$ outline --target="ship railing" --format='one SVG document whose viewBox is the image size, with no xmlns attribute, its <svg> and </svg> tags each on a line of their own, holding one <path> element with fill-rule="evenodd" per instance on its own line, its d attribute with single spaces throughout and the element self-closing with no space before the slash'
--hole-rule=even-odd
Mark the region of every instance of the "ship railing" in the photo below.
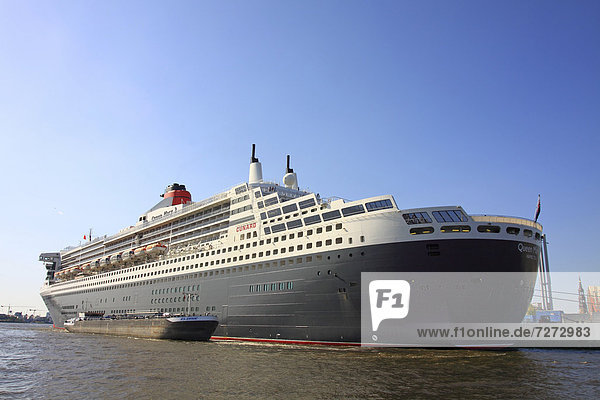
<svg viewBox="0 0 600 400">
<path fill-rule="evenodd" d="M 226 193 L 221 193 L 199 202 L 195 202 L 190 204 L 183 204 L 181 209 L 173 213 L 169 218 L 170 219 L 177 215 L 183 214 L 202 207 L 214 202 L 227 198 L 228 194 Z M 163 222 L 165 221 L 161 218 L 159 218 L 153 221 L 145 221 L 140 225 L 136 226 L 132 229 L 125 232 L 121 232 L 107 238 L 109 242 L 131 233 Z"/>
<path fill-rule="evenodd" d="M 484 222 L 501 223 L 514 224 L 528 226 L 537 230 L 542 231 L 542 225 L 538 223 L 528 219 L 518 217 L 504 216 L 478 215 L 471 215 L 471 218 L 476 222 Z"/>
</svg>

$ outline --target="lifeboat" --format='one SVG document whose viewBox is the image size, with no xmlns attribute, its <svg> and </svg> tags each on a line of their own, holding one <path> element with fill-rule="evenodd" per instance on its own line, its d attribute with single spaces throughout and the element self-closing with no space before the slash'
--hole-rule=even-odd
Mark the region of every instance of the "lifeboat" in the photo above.
<svg viewBox="0 0 600 400">
<path fill-rule="evenodd" d="M 155 243 L 146 247 L 146 254 L 151 255 L 158 255 L 166 253 L 167 249 L 167 246 L 162 244 L 163 243 Z"/>
<path fill-rule="evenodd" d="M 109 258 L 111 257 L 102 257 L 99 262 L 99 265 L 101 268 L 107 266 L 109 263 Z"/>
<path fill-rule="evenodd" d="M 122 253 L 117 253 L 119 254 L 114 254 L 112 255 L 108 258 L 107 259 L 110 263 L 112 265 L 116 265 L 122 262 Z"/>
<path fill-rule="evenodd" d="M 128 250 L 130 251 L 124 251 L 121 256 L 122 260 L 126 262 L 132 259 L 133 259 L 134 255 L 134 251 L 132 250 Z"/>
<path fill-rule="evenodd" d="M 100 267 L 100 259 L 95 260 L 90 263 L 90 268 L 92 269 L 96 269 Z"/>
<path fill-rule="evenodd" d="M 144 255 L 146 250 L 146 247 L 140 247 L 134 250 L 134 257 L 139 257 Z"/>
<path fill-rule="evenodd" d="M 91 267 L 91 263 L 86 263 L 80 268 L 78 269 L 82 270 L 89 270 Z"/>
<path fill-rule="evenodd" d="M 71 267 L 70 267 L 62 271 L 65 276 L 65 278 L 69 279 L 73 277 L 79 271 L 79 267 L 75 266 Z"/>
</svg>

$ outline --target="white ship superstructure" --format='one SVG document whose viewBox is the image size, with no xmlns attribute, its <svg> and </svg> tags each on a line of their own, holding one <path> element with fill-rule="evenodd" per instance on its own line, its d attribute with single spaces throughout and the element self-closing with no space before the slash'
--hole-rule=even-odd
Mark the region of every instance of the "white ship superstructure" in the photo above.
<svg viewBox="0 0 600 400">
<path fill-rule="evenodd" d="M 261 164 L 255 156 L 253 147 L 248 181 L 202 201 L 193 202 L 184 185 L 169 185 L 158 204 L 138 218 L 137 223 L 112 236 L 99 237 L 80 246 L 39 256 L 49 272 L 41 293 L 57 327 L 81 312 L 92 312 L 102 315 L 126 315 L 156 312 L 195 315 L 210 314 L 218 316 L 220 324 L 216 334 L 223 337 L 319 341 L 360 341 L 360 273 L 404 271 L 511 272 L 536 272 L 542 226 L 532 221 L 520 218 L 469 215 L 459 206 L 401 210 L 390 194 L 353 201 L 320 198 L 317 194 L 299 189 L 297 176 L 288 164 L 283 185 L 263 181 Z M 514 301 L 519 304 L 508 311 L 506 316 L 524 314 L 533 290 L 534 278 Z"/>
</svg>

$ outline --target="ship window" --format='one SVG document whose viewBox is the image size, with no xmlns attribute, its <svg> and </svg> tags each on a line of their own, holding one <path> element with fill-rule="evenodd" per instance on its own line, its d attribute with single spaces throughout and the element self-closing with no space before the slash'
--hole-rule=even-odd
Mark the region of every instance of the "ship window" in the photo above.
<svg viewBox="0 0 600 400">
<path fill-rule="evenodd" d="M 270 256 L 271 252 L 270 250 L 269 250 L 265 252 L 265 256 Z"/>
<path fill-rule="evenodd" d="M 524 236 L 528 237 L 532 237 L 533 233 L 532 231 L 528 229 L 524 229 Z"/>
<path fill-rule="evenodd" d="M 303 237 L 303 232 L 301 231 L 299 232 L 298 232 L 297 236 L 299 237 L 297 238 Z"/>
<path fill-rule="evenodd" d="M 281 252 L 283 255 L 286 251 L 286 248 L 281 248 Z"/>
<path fill-rule="evenodd" d="M 312 256 L 308 256 L 307 258 L 306 256 L 306 261 L 307 263 L 312 262 Z"/>
<path fill-rule="evenodd" d="M 288 222 L 287 223 L 287 228 L 289 229 L 293 229 L 297 228 L 302 227 L 302 222 L 300 219 L 292 221 Z"/>
<path fill-rule="evenodd" d="M 311 249 L 313 247 L 312 243 L 307 243 L 307 249 Z"/>
<path fill-rule="evenodd" d="M 261 197 L 261 193 L 260 190 L 256 190 L 258 191 L 255 191 L 255 198 L 259 198 Z"/>
<path fill-rule="evenodd" d="M 263 220 L 267 219 L 267 214 L 265 212 L 261 212 L 260 214 L 261 218 L 261 220 Z"/>
<path fill-rule="evenodd" d="M 290 239 L 294 239 L 295 235 L 294 233 L 293 233 L 289 235 L 289 239 L 292 240 Z"/>
<path fill-rule="evenodd" d="M 537 240 L 541 240 L 541 236 L 537 231 L 535 234 L 535 239 Z"/>
<path fill-rule="evenodd" d="M 327 212 L 322 214 L 323 220 L 323 221 L 327 221 L 339 218 L 341 217 L 340 213 L 338 210 L 334 210 L 334 211 Z"/>
<path fill-rule="evenodd" d="M 471 231 L 471 230 L 470 226 L 466 225 L 455 225 L 453 226 L 442 226 L 440 230 L 445 233 L 450 232 L 462 232 L 466 233 Z"/>
<path fill-rule="evenodd" d="M 314 199 L 307 199 L 309 200 L 300 201 L 298 204 L 301 210 L 315 205 L 315 203 Z"/>
<path fill-rule="evenodd" d="M 332 244 L 332 240 L 331 239 L 327 239 L 326 241 L 326 245 L 328 246 Z"/>
<path fill-rule="evenodd" d="M 313 230 L 312 229 L 308 229 L 310 230 L 307 230 L 307 236 L 309 236 L 313 234 Z"/>
<path fill-rule="evenodd" d="M 341 244 L 343 239 L 341 238 L 336 238 L 336 244 Z"/>
<path fill-rule="evenodd" d="M 274 249 L 273 251 L 273 255 L 277 255 L 278 253 L 278 249 Z"/>
<path fill-rule="evenodd" d="M 467 218 L 461 210 L 444 210 L 442 211 L 433 211 L 433 215 L 437 222 L 441 223 L 444 222 L 468 222 Z"/>
<path fill-rule="evenodd" d="M 368 211 L 370 212 L 378 210 L 392 208 L 393 206 L 390 200 L 388 199 L 384 199 L 386 200 L 375 201 L 367 203 L 365 205 Z"/>
<path fill-rule="evenodd" d="M 282 214 L 281 209 L 278 208 L 270 210 L 267 212 L 268 218 L 272 218 L 274 217 Z"/>
<path fill-rule="evenodd" d="M 364 208 L 362 204 L 357 205 L 348 207 L 342 209 L 342 213 L 345 217 L 362 213 L 365 213 Z"/>
<path fill-rule="evenodd" d="M 508 227 L 507 226 L 506 231 L 509 234 L 518 235 L 520 231 L 520 228 L 514 227 Z"/>
<path fill-rule="evenodd" d="M 304 222 L 306 226 L 321 222 L 321 219 L 319 215 L 314 215 L 312 216 L 311 216 L 304 218 Z M 308 234 L 312 234 L 312 232 L 313 231 L 308 231 L 311 232 L 311 233 Z"/>
<path fill-rule="evenodd" d="M 329 226 L 326 226 L 326 232 L 331 232 L 333 228 L 330 224 Z"/>
<path fill-rule="evenodd" d="M 275 243 L 279 241 L 279 237 L 275 237 L 273 241 Z"/>
<path fill-rule="evenodd" d="M 282 237 L 281 235 L 281 241 L 285 241 L 287 239 L 287 235 L 283 235 Z"/>
<path fill-rule="evenodd" d="M 287 214 L 288 213 L 295 211 L 299 210 L 298 209 L 297 205 L 294 203 L 282 207 L 283 213 Z"/>
<path fill-rule="evenodd" d="M 318 234 L 322 233 L 323 230 L 322 227 L 320 227 L 316 229 L 316 233 Z"/>
<path fill-rule="evenodd" d="M 477 228 L 478 232 L 487 233 L 498 233 L 500 232 L 500 228 L 499 226 L 489 225 L 479 225 Z"/>
<path fill-rule="evenodd" d="M 303 246 L 304 245 L 297 245 L 297 249 L 298 251 L 302 250 Z"/>
<path fill-rule="evenodd" d="M 316 243 L 316 247 L 322 247 L 322 241 L 317 241 Z"/>
<path fill-rule="evenodd" d="M 414 212 L 416 213 L 411 213 L 403 214 L 404 220 L 405 218 L 406 223 L 410 225 L 417 224 L 431 223 L 432 222 L 427 212 Z"/>
<path fill-rule="evenodd" d="M 272 205 L 278 203 L 278 199 L 276 195 L 272 197 L 265 200 L 264 199 L 264 203 L 265 207 L 271 206 Z"/>
<path fill-rule="evenodd" d="M 422 227 L 418 228 L 414 228 L 410 229 L 410 233 L 411 235 L 424 234 L 430 234 L 434 232 L 434 231 L 433 227 Z"/>
<path fill-rule="evenodd" d="M 275 233 L 283 231 L 286 229 L 285 224 L 282 223 L 282 224 L 273 225 L 271 228 L 272 232 Z"/>
</svg>

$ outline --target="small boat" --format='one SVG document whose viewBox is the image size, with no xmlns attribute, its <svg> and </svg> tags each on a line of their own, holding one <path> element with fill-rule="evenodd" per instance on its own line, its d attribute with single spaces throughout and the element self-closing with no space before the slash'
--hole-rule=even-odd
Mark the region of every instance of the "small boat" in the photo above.
<svg viewBox="0 0 600 400">
<path fill-rule="evenodd" d="M 121 263 L 122 261 L 122 253 L 117 253 L 119 254 L 114 254 L 107 258 L 107 259 L 111 265 L 116 265 Z"/>
<path fill-rule="evenodd" d="M 128 261 L 134 258 L 134 251 L 132 250 L 128 250 L 130 251 L 124 251 L 121 256 L 123 262 L 124 261 Z"/>
<path fill-rule="evenodd" d="M 139 247 L 134 250 L 134 257 L 139 257 L 145 254 L 146 247 Z"/>
<path fill-rule="evenodd" d="M 63 324 L 69 332 L 78 333 L 88 333 L 147 338 L 204 341 L 208 341 L 218 326 L 218 319 L 214 316 L 181 316 L 155 315 L 150 317 L 136 316 L 121 318 L 109 318 L 81 313 L 79 317 L 70 319 Z"/>
<path fill-rule="evenodd" d="M 167 250 L 167 246 L 159 242 L 160 243 L 154 243 L 146 247 L 146 254 L 151 255 L 158 255 L 165 254 Z"/>
</svg>

